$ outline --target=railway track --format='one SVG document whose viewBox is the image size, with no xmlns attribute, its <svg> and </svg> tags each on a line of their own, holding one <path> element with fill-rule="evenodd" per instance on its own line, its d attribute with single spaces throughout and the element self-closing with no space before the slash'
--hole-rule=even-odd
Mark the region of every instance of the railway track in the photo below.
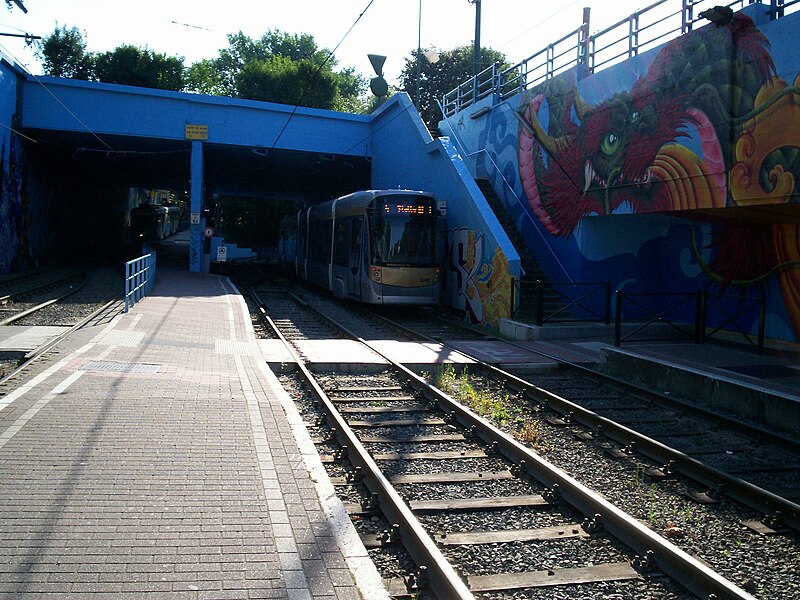
<svg viewBox="0 0 800 600">
<path fill-rule="evenodd" d="M 34 284 L 28 284 L 3 294 L 0 298 L 0 326 L 10 325 L 49 307 L 79 291 L 87 283 L 87 272 L 70 272 L 56 277 L 38 281 Z"/>
<path fill-rule="evenodd" d="M 428 541 L 416 542 L 422 549 L 409 550 L 416 565 L 426 565 L 426 573 L 412 577 L 416 582 L 429 580 L 440 597 L 461 597 L 447 575 L 439 574 L 435 549 L 452 559 L 475 594 L 558 585 L 581 590 L 581 594 L 620 593 L 625 597 L 683 597 L 669 580 L 648 576 L 648 568 L 668 574 L 698 597 L 751 597 L 745 592 L 613 505 L 542 459 L 540 455 L 462 406 L 404 367 L 395 364 L 372 383 L 369 372 L 347 375 L 329 374 L 319 381 L 303 366 L 302 396 L 314 395 L 310 402 L 327 408 L 324 421 L 302 406 L 335 479 L 346 490 L 343 495 L 357 519 L 379 525 L 364 538 L 373 545 L 390 546 L 399 536 L 405 543 L 420 528 L 385 507 L 393 495 L 383 485 L 398 486 L 409 500 L 410 515 L 423 520 Z M 286 319 L 284 310 L 273 301 L 261 307 L 278 321 Z M 377 502 L 390 516 L 385 522 L 370 516 Z M 453 523 L 473 523 L 470 531 L 452 531 Z M 501 526 L 508 519 L 528 525 L 524 527 Z M 494 524 L 488 529 L 475 528 L 475 520 Z M 480 558 L 491 554 L 491 568 Z M 353 466 L 348 468 L 340 462 L 346 457 Z M 363 484 L 367 492 L 350 489 Z M 573 557 L 560 565 L 561 555 Z"/>
<path fill-rule="evenodd" d="M 543 355 L 559 364 L 558 369 L 539 369 L 514 375 L 475 359 L 480 375 L 472 384 L 501 395 L 509 391 L 524 395 L 527 405 L 556 427 L 573 423 L 586 429 L 579 434 L 585 439 L 606 438 L 617 446 L 607 450 L 614 459 L 634 459 L 641 455 L 669 468 L 664 471 L 677 470 L 708 487 L 708 491 L 696 491 L 693 496 L 697 502 L 713 502 L 716 498 L 729 495 L 764 514 L 763 521 L 800 531 L 800 509 L 796 502 L 800 497 L 800 441 L 734 418 L 698 408 L 684 401 L 645 389 L 547 354 Z M 432 339 L 428 331 L 419 331 L 405 323 L 389 322 L 390 326 L 415 339 Z M 758 531 L 769 531 L 769 525 L 747 522 Z M 458 331 L 458 325 L 449 325 L 452 334 Z M 665 478 L 663 473 L 652 478 Z"/>
<path fill-rule="evenodd" d="M 0 397 L 4 396 L 6 392 L 13 390 L 18 384 L 17 379 L 30 370 L 32 364 L 47 357 L 50 352 L 69 338 L 72 333 L 88 324 L 98 320 L 105 316 L 119 311 L 119 298 L 107 302 L 79 320 L 67 329 L 33 351 L 28 353 L 20 360 L 15 361 L 15 365 L 0 376 Z"/>
</svg>

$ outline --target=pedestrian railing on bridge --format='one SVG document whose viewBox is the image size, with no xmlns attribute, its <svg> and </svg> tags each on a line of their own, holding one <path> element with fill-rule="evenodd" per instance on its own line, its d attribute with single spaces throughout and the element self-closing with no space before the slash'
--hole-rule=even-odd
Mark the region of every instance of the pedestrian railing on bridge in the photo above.
<svg viewBox="0 0 800 600">
<path fill-rule="evenodd" d="M 711 9 L 716 3 L 737 10 L 749 4 L 763 4 L 772 21 L 800 10 L 800 0 L 771 0 L 763 2 L 752 0 L 737 0 L 720 3 L 716 0 L 658 0 L 626 18 L 596 33 L 589 34 L 589 13 L 584 11 L 584 22 L 577 28 L 518 63 L 503 70 L 497 62 L 442 96 L 441 104 L 444 116 L 449 117 L 488 96 L 494 97 L 493 104 L 497 104 L 579 64 L 585 65 L 585 73 L 594 73 L 635 56 L 681 35 L 691 32 L 697 26 L 709 23 L 700 13 L 705 9 Z"/>
<path fill-rule="evenodd" d="M 125 266 L 125 312 L 126 312 L 151 291 L 155 281 L 156 275 L 156 252 L 153 251 L 149 253 L 127 262 Z"/>
</svg>

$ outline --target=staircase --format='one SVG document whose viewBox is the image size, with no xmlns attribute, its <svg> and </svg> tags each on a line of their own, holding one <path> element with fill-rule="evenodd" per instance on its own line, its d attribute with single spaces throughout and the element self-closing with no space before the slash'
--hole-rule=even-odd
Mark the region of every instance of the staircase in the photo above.
<svg viewBox="0 0 800 600">
<path fill-rule="evenodd" d="M 545 285 L 543 293 L 543 315 L 549 315 L 563 307 L 559 294 L 546 284 L 549 280 L 530 250 L 512 218 L 508 213 L 504 203 L 495 192 L 488 180 L 478 179 L 477 184 L 520 257 L 521 266 L 523 273 L 520 278 L 517 320 L 534 321 L 536 317 L 536 308 L 538 288 L 537 280 L 541 280 Z M 558 314 L 561 320 L 568 318 L 569 314 L 565 312 Z"/>
</svg>

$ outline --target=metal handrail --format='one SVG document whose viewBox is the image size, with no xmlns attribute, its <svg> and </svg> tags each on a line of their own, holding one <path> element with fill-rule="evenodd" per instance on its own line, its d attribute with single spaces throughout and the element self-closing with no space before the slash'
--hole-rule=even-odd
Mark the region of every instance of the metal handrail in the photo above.
<svg viewBox="0 0 800 600">
<path fill-rule="evenodd" d="M 541 231 L 533 217 L 526 208 L 526 205 L 520 198 L 486 149 L 482 148 L 472 153 L 468 153 L 465 146 L 450 123 L 449 118 L 443 111 L 444 118 L 450 127 L 451 135 L 462 155 L 462 159 L 466 157 L 476 156 L 483 153 L 492 165 L 508 190 L 522 208 L 522 212 L 531 222 L 532 227 L 536 231 L 547 248 L 555 261 L 567 279 L 574 283 L 574 281 L 554 250 L 550 245 L 549 241 Z M 440 103 L 440 110 L 442 108 Z"/>
<path fill-rule="evenodd" d="M 721 293 L 714 294 L 707 291 L 703 293 L 700 313 L 702 321 L 699 326 L 700 338 L 701 343 L 722 331 L 732 331 L 724 327 L 731 326 L 733 331 L 739 334 L 750 344 L 756 348 L 758 353 L 762 354 L 764 350 L 766 310 L 766 299 L 763 290 L 759 298 Z M 739 326 L 737 319 L 754 310 L 758 310 L 758 326 L 755 343 L 748 333 Z M 708 309 L 710 304 L 714 306 L 722 317 L 720 324 L 709 330 L 708 325 Z M 734 300 L 739 307 L 730 312 L 722 303 L 726 299 Z"/>
<path fill-rule="evenodd" d="M 535 281 L 536 291 L 535 325 L 542 327 L 546 322 L 601 322 L 610 325 L 611 303 L 611 281 L 599 282 L 549 282 L 539 279 Z M 546 288 L 555 292 L 561 298 L 568 302 L 545 317 L 544 310 L 544 294 Z M 593 307 L 585 304 L 586 299 L 603 290 L 603 301 L 604 307 L 602 316 Z M 594 316 L 596 318 L 579 318 L 571 316 L 566 312 L 573 306 Z M 571 287 L 576 290 L 580 288 L 592 288 L 575 298 L 562 290 L 564 286 Z M 558 318 L 561 313 L 567 316 L 564 318 Z"/>
<path fill-rule="evenodd" d="M 615 315 L 615 346 L 619 347 L 623 341 L 633 336 L 654 323 L 664 323 L 685 336 L 693 338 L 695 342 L 699 341 L 699 330 L 701 303 L 701 292 L 689 293 L 629 293 L 617 290 L 616 294 Z M 624 299 L 629 301 L 651 317 L 646 321 L 624 336 L 622 336 L 622 311 Z M 678 325 L 679 321 L 666 318 L 669 313 L 683 306 L 694 298 L 695 301 L 695 317 L 693 323 L 693 331 L 689 333 Z M 651 298 L 655 297 L 660 299 L 672 297 L 679 298 L 677 302 L 660 311 L 654 309 L 636 300 L 636 298 Z M 679 324 L 686 325 L 685 321 Z"/>
<path fill-rule="evenodd" d="M 125 263 L 125 294 L 124 299 L 126 312 L 151 291 L 155 282 L 156 274 L 156 253 L 154 251 Z"/>
<path fill-rule="evenodd" d="M 586 60 L 588 72 L 595 73 L 617 62 L 622 58 L 636 56 L 640 51 L 657 43 L 693 31 L 694 24 L 704 20 L 695 9 L 708 0 L 681 0 L 681 8 L 661 17 L 646 25 L 640 27 L 640 17 L 673 0 L 659 0 L 604 29 L 586 37 L 587 56 L 583 59 L 581 49 L 584 42 L 580 37 L 585 26 L 579 27 L 515 65 L 496 74 L 493 78 L 493 88 L 499 101 L 504 100 L 531 87 L 536 84 Z M 479 98 L 475 97 L 475 90 L 481 87 L 473 84 L 474 78 L 470 78 L 455 89 L 442 96 L 443 115 L 450 116 L 489 95 L 488 91 L 482 92 Z M 563 65 L 555 66 L 554 61 L 568 54 L 568 49 L 555 55 L 554 48 L 577 33 L 579 37 L 577 56 Z M 771 21 L 791 13 L 787 9 L 800 3 L 800 0 L 770 0 L 768 11 Z M 680 23 L 650 37 L 639 38 L 641 34 L 652 30 L 657 26 L 671 21 L 676 17 L 680 17 Z M 628 40 L 627 49 L 598 61 L 598 54 Z M 756 3 L 761 4 L 760 0 L 735 0 L 722 5 L 737 8 Z M 454 93 L 458 99 L 454 107 L 449 99 Z M 607 35 L 621 35 L 606 43 Z M 626 27 L 628 32 L 620 34 L 619 29 Z M 518 71 L 513 77 L 506 77 L 512 71 Z M 544 75 L 530 76 L 543 70 Z M 542 59 L 533 66 L 533 61 L 538 58 Z M 480 73 L 478 77 L 486 73 L 491 67 Z M 461 88 L 469 92 L 461 94 Z"/>
<path fill-rule="evenodd" d="M 698 290 L 692 293 L 625 293 L 618 290 L 616 298 L 615 331 L 615 346 L 619 347 L 624 340 L 629 338 L 648 326 L 657 322 L 665 323 L 687 337 L 692 337 L 695 343 L 701 344 L 723 331 L 736 333 L 740 335 L 761 354 L 764 350 L 766 310 L 766 298 L 763 292 L 759 298 Z M 623 304 L 626 299 L 651 317 L 625 336 L 621 335 Z M 693 298 L 695 299 L 695 310 L 693 323 L 679 322 L 683 325 L 693 324 L 693 333 L 689 333 L 678 325 L 679 321 L 666 318 L 667 314 L 684 305 Z M 737 320 L 754 310 L 758 310 L 758 324 L 755 342 L 750 334 L 742 329 Z M 678 297 L 678 301 L 660 312 L 635 299 L 649 297 L 663 298 Z M 715 325 L 709 326 L 709 307 L 714 307 L 719 318 L 715 320 Z M 738 308 L 731 310 L 721 303 L 727 298 L 737 303 Z"/>
<path fill-rule="evenodd" d="M 530 87 L 534 84 L 549 78 L 571 66 L 580 59 L 581 54 L 580 47 L 582 41 L 583 25 L 563 36 L 558 40 L 552 43 L 515 65 L 500 72 L 498 87 L 499 85 L 498 97 L 503 100 Z M 555 60 L 566 55 L 576 46 L 572 46 L 556 55 L 554 48 L 576 35 L 578 36 L 577 55 L 575 59 L 555 67 Z M 513 83 L 515 78 L 506 76 L 514 71 L 518 73 L 516 79 L 519 83 L 506 91 L 506 83 Z M 546 60 L 531 67 L 531 63 L 543 54 Z M 530 75 L 544 68 L 544 74 L 531 78 Z"/>
</svg>

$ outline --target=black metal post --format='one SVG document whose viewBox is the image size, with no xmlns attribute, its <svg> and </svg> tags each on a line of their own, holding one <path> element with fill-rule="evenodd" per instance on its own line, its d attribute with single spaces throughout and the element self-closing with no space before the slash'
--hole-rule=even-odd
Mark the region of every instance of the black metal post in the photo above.
<svg viewBox="0 0 800 600">
<path fill-rule="evenodd" d="M 758 337 L 758 354 L 763 354 L 764 349 L 765 331 L 766 298 L 764 290 L 762 288 L 759 310 Z"/>
<path fill-rule="evenodd" d="M 543 322 L 544 318 L 543 315 L 544 307 L 543 309 L 544 301 L 544 282 L 540 279 L 536 281 L 537 285 L 536 308 L 536 318 L 535 316 L 537 326 L 543 326 Z"/>
<path fill-rule="evenodd" d="M 703 293 L 701 290 L 696 290 L 694 328 L 694 341 L 699 344 L 704 342 L 704 320 L 703 316 L 705 312 L 705 305 Z"/>
<path fill-rule="evenodd" d="M 477 78 L 479 70 L 479 63 L 481 46 L 480 41 L 481 4 L 481 0 L 469 0 L 475 4 L 476 11 L 475 32 L 473 55 L 473 103 L 478 102 L 478 82 Z"/>
<path fill-rule="evenodd" d="M 621 313 L 622 299 L 623 293 L 617 289 L 616 294 L 615 321 L 615 339 L 614 343 L 615 347 L 621 347 Z"/>
<path fill-rule="evenodd" d="M 511 277 L 510 303 L 510 308 L 509 317 L 513 317 L 515 314 L 515 303 L 516 281 L 514 277 Z"/>
</svg>

